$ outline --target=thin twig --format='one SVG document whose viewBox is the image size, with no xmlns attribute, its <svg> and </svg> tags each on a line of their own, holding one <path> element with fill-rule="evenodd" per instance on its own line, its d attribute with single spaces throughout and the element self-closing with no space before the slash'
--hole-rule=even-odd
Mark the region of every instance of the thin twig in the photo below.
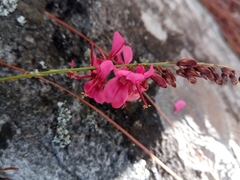
<svg viewBox="0 0 240 180">
<path fill-rule="evenodd" d="M 8 171 L 9 170 L 19 170 L 19 168 L 13 167 L 8 167 L 6 168 L 2 168 L 1 167 L 0 172 Z"/>
<path fill-rule="evenodd" d="M 33 73 L 26 72 L 23 74 L 15 76 L 4 77 L 0 78 L 0 82 L 12 80 L 22 79 L 26 78 L 30 78 L 44 76 L 55 74 L 58 74 L 72 72 L 76 72 L 92 70 L 97 69 L 93 66 L 89 66 L 87 67 L 73 68 L 55 69 L 51 69 L 53 70 L 39 72 Z M 124 66 L 127 67 L 135 67 L 139 65 L 148 66 L 149 66 L 152 64 L 154 66 L 174 66 L 175 63 L 169 62 L 160 62 L 156 63 L 142 63 L 136 64 L 138 63 L 127 64 L 119 65 L 115 65 L 116 68 L 120 68 Z M 1 62 L 0 63 L 3 65 L 7 63 Z M 16 70 L 18 70 L 17 68 Z M 22 70 L 21 72 L 23 72 Z"/>
</svg>

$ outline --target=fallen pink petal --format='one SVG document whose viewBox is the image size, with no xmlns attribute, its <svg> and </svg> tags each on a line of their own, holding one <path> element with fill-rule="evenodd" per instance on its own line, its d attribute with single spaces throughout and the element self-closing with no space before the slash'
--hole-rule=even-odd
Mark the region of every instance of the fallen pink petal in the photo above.
<svg viewBox="0 0 240 180">
<path fill-rule="evenodd" d="M 174 114 L 176 114 L 182 109 L 186 106 L 186 102 L 183 100 L 179 100 L 175 102 L 174 107 Z"/>
</svg>

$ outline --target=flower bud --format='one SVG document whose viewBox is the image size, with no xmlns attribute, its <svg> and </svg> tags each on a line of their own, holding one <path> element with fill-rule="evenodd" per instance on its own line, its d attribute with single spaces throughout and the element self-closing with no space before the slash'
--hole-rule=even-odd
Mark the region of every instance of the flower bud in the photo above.
<svg viewBox="0 0 240 180">
<path fill-rule="evenodd" d="M 161 87 L 164 88 L 168 87 L 167 86 L 167 84 L 163 77 L 159 75 L 159 74 L 154 72 L 150 78 L 157 84 Z"/>
<path fill-rule="evenodd" d="M 198 67 L 194 67 L 194 69 L 202 74 L 208 75 L 206 74 L 211 74 L 210 68 L 209 70 L 208 67 L 202 66 L 196 66 Z"/>
<path fill-rule="evenodd" d="M 163 72 L 163 74 L 168 74 L 168 76 L 169 76 L 174 80 L 172 81 L 176 81 L 176 78 L 174 74 L 168 69 L 164 69 Z"/>
<path fill-rule="evenodd" d="M 167 83 L 168 84 L 174 87 L 175 88 L 176 88 L 176 84 L 174 79 L 170 76 L 168 75 L 170 74 L 163 74 L 163 77 Z"/>
<path fill-rule="evenodd" d="M 181 60 L 180 60 L 177 62 L 176 63 L 177 66 L 181 66 L 190 68 L 198 66 L 197 65 L 197 61 L 193 59 L 183 59 Z"/>
<path fill-rule="evenodd" d="M 235 76 L 235 71 L 229 68 L 225 67 L 224 67 L 222 68 L 221 69 L 222 73 L 227 75 L 231 75 Z"/>
<path fill-rule="evenodd" d="M 235 85 L 238 83 L 238 80 L 236 76 L 234 75 L 229 75 L 229 77 L 231 81 L 232 84 Z"/>
<path fill-rule="evenodd" d="M 215 76 L 214 81 L 216 84 L 221 85 L 223 84 L 223 79 L 217 74 L 213 75 Z"/>
<path fill-rule="evenodd" d="M 223 82 L 227 83 L 228 81 L 228 75 L 223 73 L 222 72 L 221 77 L 223 80 Z"/>
</svg>

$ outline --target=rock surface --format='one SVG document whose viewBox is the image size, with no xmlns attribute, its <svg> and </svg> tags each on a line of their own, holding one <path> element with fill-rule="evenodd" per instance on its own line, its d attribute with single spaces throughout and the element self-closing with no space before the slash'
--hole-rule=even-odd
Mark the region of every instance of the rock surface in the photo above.
<svg viewBox="0 0 240 180">
<path fill-rule="evenodd" d="M 86 66 L 89 62 L 88 54 L 89 44 L 76 35 L 45 16 L 43 11 L 48 11 L 79 30 L 90 38 L 104 49 L 110 49 L 113 32 L 117 30 L 126 38 L 133 48 L 135 60 L 147 59 L 151 62 L 164 61 L 175 61 L 182 58 L 191 57 L 201 61 L 227 65 L 238 68 L 240 67 L 239 59 L 228 46 L 222 37 L 218 27 L 204 7 L 196 0 L 153 1 L 149 0 L 144 2 L 123 0 L 119 1 L 107 0 L 96 1 L 56 0 L 23 0 L 18 2 L 16 10 L 7 16 L 0 17 L 0 60 L 30 71 L 62 68 L 70 66 L 70 62 L 73 57 L 77 66 Z M 154 162 L 139 148 L 113 126 L 91 109 L 66 93 L 38 79 L 31 78 L 9 82 L 0 83 L 0 168 L 13 166 L 18 167 L 19 171 L 8 171 L 0 173 L 0 177 L 14 180 L 33 179 L 71 179 L 75 180 L 90 179 L 113 179 L 117 180 L 130 179 L 142 180 L 146 179 L 174 179 Z M 240 107 L 237 100 L 240 96 L 239 85 L 234 87 L 230 85 L 219 86 L 200 79 L 196 85 L 189 84 L 186 80 L 179 77 L 177 81 L 177 88 L 160 89 L 154 86 L 149 90 L 149 94 L 170 118 L 178 129 L 173 129 L 153 107 L 143 111 L 141 102 L 130 103 L 126 108 L 116 110 L 105 104 L 100 105 L 88 100 L 108 115 L 148 148 L 154 152 L 164 163 L 184 179 L 238 179 L 240 158 L 239 149 L 240 142 L 239 119 L 238 114 Z M 78 94 L 81 94 L 83 82 L 71 80 L 64 75 L 54 75 L 47 78 Z M 174 102 L 179 99 L 184 99 L 188 105 L 176 115 L 172 114 Z M 0 77 L 18 74 L 16 71 L 0 66 Z M 195 148 L 200 154 L 196 153 Z"/>
</svg>

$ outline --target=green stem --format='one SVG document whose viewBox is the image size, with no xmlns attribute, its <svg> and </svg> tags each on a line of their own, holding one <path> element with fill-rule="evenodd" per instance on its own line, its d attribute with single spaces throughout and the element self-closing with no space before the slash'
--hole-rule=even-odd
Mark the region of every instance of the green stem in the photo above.
<svg viewBox="0 0 240 180">
<path fill-rule="evenodd" d="M 74 68 L 56 69 L 51 70 L 47 71 L 40 72 L 34 73 L 30 73 L 14 76 L 0 78 L 0 82 L 12 80 L 22 79 L 27 78 L 37 77 L 41 76 L 45 76 L 53 74 L 58 74 L 72 72 L 77 72 L 90 70 L 94 70 L 95 68 L 94 66 L 90 66 L 88 67 Z M 114 67 L 119 68 L 123 66 L 132 67 L 134 67 L 138 65 L 150 66 L 152 63 L 141 63 L 139 64 L 135 63 L 133 64 L 117 65 Z M 153 65 L 156 66 L 172 66 L 175 64 L 171 62 L 159 62 L 157 63 L 153 63 Z"/>
<path fill-rule="evenodd" d="M 51 70 L 47 71 L 40 72 L 34 73 L 28 73 L 20 75 L 7 77 L 0 78 L 0 82 L 12 80 L 14 80 L 28 78 L 43 76 L 51 75 L 54 74 L 58 74 L 72 72 L 77 72 L 90 70 L 94 70 L 95 68 L 94 66 L 90 66 L 88 67 L 74 68 L 56 69 Z M 157 66 L 173 66 L 176 64 L 173 62 L 159 62 L 155 63 L 136 63 L 120 65 L 115 65 L 116 68 L 120 68 L 124 66 L 129 67 L 136 67 L 137 65 L 150 66 L 150 65 Z M 215 66 L 214 64 L 202 63 L 198 63 L 198 65 Z"/>
</svg>

